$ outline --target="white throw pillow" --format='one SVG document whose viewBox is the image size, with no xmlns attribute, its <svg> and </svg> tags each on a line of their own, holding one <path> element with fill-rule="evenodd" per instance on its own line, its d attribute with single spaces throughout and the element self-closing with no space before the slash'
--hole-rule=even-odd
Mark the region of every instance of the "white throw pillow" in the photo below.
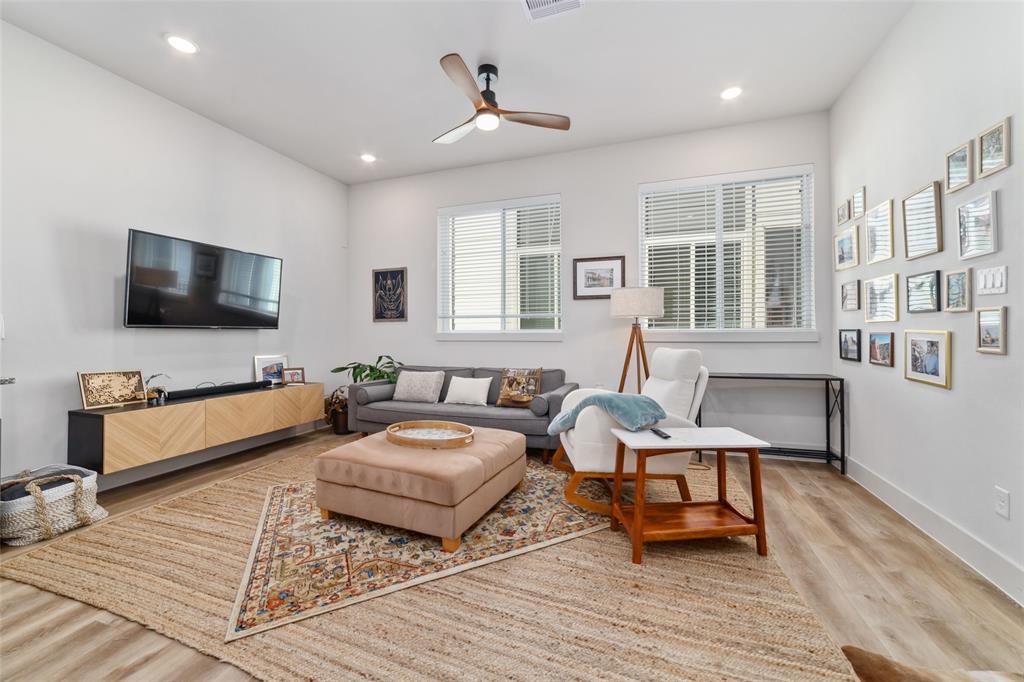
<svg viewBox="0 0 1024 682">
<path fill-rule="evenodd" d="M 425 372 L 405 370 L 398 374 L 393 400 L 400 401 L 431 403 L 437 403 L 442 387 L 444 379 L 444 371 Z"/>
<path fill-rule="evenodd" d="M 450 383 L 447 395 L 444 401 L 447 404 L 487 405 L 487 396 L 492 378 L 488 377 L 482 378 L 473 378 L 453 376 Z"/>
</svg>

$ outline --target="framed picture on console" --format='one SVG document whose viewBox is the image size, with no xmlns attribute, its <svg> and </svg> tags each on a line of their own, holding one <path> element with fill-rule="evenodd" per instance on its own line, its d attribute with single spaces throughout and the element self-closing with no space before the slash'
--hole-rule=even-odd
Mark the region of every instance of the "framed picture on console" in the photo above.
<svg viewBox="0 0 1024 682">
<path fill-rule="evenodd" d="M 893 351 L 894 341 L 894 332 L 869 332 L 869 362 L 876 365 L 894 367 L 894 355 Z"/>
<path fill-rule="evenodd" d="M 291 384 L 304 384 L 305 382 L 304 368 L 289 368 L 287 367 L 282 370 L 282 383 L 286 385 Z"/>
<path fill-rule="evenodd" d="M 612 289 L 625 287 L 625 257 L 620 255 L 615 257 L 593 257 L 573 259 L 573 300 L 602 299 L 610 299 Z"/>
<path fill-rule="evenodd" d="M 949 389 L 951 385 L 950 377 L 951 371 L 951 331 L 912 330 L 905 330 L 905 356 L 904 361 L 905 379 Z"/>
<path fill-rule="evenodd" d="M 289 365 L 287 355 L 277 354 L 275 355 L 260 355 L 254 356 L 254 376 L 256 381 L 270 380 L 272 384 L 279 384 L 283 383 L 283 375 L 284 369 Z"/>
<path fill-rule="evenodd" d="M 861 329 L 839 329 L 839 355 L 840 359 L 859 362 L 861 361 Z"/>
<path fill-rule="evenodd" d="M 141 370 L 124 371 L 78 372 L 78 378 L 83 406 L 85 410 L 107 407 L 116 407 L 130 404 L 146 402 L 145 388 Z"/>
</svg>

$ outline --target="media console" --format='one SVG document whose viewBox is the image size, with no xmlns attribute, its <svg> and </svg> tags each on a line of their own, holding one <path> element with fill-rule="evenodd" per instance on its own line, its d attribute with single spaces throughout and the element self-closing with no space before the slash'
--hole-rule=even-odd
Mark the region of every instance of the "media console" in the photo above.
<svg viewBox="0 0 1024 682">
<path fill-rule="evenodd" d="M 323 419 L 324 389 L 322 382 L 238 391 L 225 395 L 199 396 L 169 401 L 164 405 L 137 404 L 118 407 L 68 411 L 68 463 L 108 474 L 281 430 L 283 438 L 291 436 L 285 429 Z"/>
</svg>

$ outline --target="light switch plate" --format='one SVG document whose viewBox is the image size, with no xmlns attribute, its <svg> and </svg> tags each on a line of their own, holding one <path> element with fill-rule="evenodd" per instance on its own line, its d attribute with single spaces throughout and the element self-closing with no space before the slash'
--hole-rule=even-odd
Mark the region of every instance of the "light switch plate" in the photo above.
<svg viewBox="0 0 1024 682">
<path fill-rule="evenodd" d="M 978 295 L 986 295 L 1005 294 L 1007 290 L 1007 266 L 999 266 L 990 268 L 976 269 L 976 285 L 975 290 Z"/>
<path fill-rule="evenodd" d="M 998 486 L 995 486 L 995 510 L 996 514 L 1005 518 L 1010 519 L 1010 492 Z"/>
</svg>

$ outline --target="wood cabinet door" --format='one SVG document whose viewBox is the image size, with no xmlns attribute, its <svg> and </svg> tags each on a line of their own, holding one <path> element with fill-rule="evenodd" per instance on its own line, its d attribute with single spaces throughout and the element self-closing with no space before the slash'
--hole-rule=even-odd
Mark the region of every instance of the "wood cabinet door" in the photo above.
<svg viewBox="0 0 1024 682">
<path fill-rule="evenodd" d="M 275 429 L 274 418 L 274 397 L 271 390 L 209 399 L 206 401 L 206 447 L 211 447 L 267 433 Z"/>
<path fill-rule="evenodd" d="M 105 474 L 200 450 L 206 447 L 205 408 L 204 400 L 187 403 L 147 408 L 104 416 L 104 449 L 103 472 Z"/>
<path fill-rule="evenodd" d="M 274 429 L 282 429 L 315 421 L 323 417 L 323 384 L 292 385 L 274 390 Z"/>
</svg>

